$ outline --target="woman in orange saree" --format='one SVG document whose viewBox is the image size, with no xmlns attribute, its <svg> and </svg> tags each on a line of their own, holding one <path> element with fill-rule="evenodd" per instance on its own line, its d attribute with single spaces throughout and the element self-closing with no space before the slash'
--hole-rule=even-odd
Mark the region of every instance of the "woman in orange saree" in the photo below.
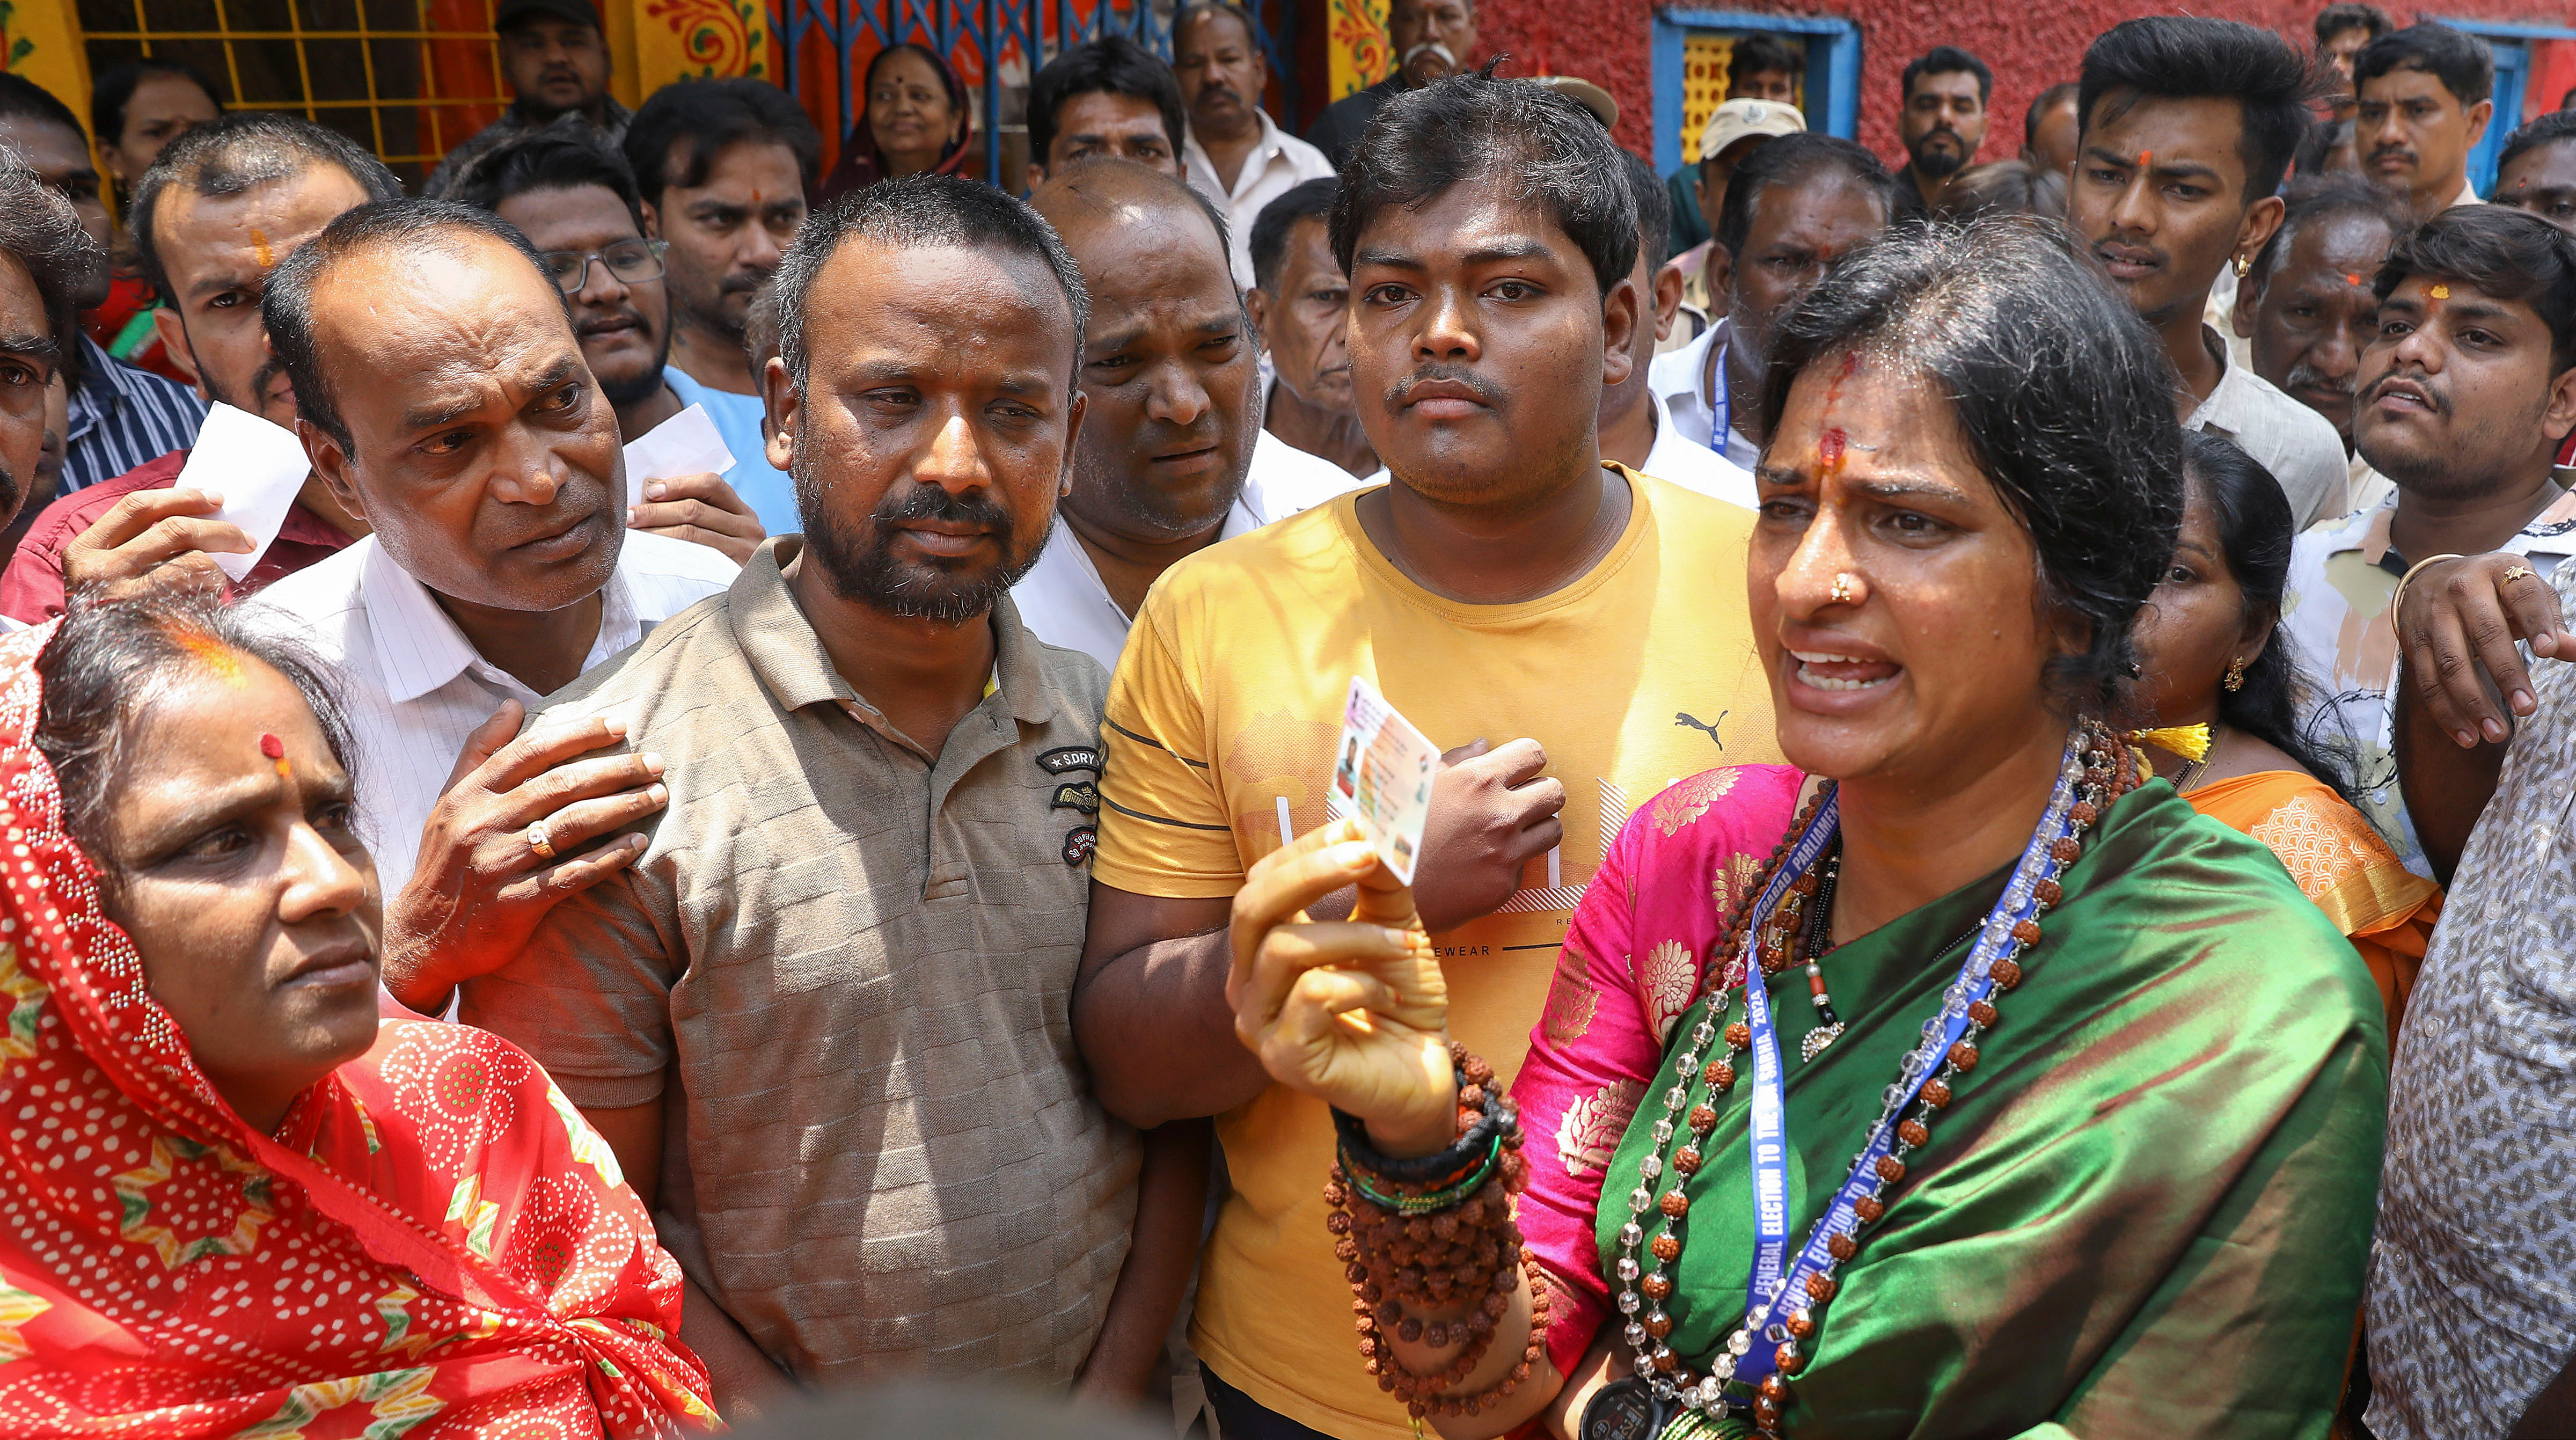
<svg viewBox="0 0 2576 1440">
<path fill-rule="evenodd" d="M 2186 435 L 2187 508 L 2173 564 L 2137 625 L 2137 644 L 2156 709 L 2156 730 L 2145 732 L 2159 769 L 2197 811 L 2263 842 L 2362 955 L 2382 996 L 2394 1037 L 2442 903 L 2438 885 L 2405 869 L 2396 852 L 2338 790 L 2338 758 L 2299 732 L 2295 720 L 2295 664 L 2277 627 L 2294 532 L 2287 502 L 2270 474 L 2229 440 L 2194 432 Z"/>
<path fill-rule="evenodd" d="M 0 1139 L 0 1434 L 327 1437 L 657 1437 L 716 1426 L 703 1367 L 677 1340 L 682 1280 L 606 1146 L 522 1052 L 469 1026 L 377 1019 L 378 899 L 374 869 L 354 830 L 347 739 L 314 665 L 199 601 L 147 599 L 94 607 L 0 641 L 0 1106 L 12 1119 Z"/>
</svg>

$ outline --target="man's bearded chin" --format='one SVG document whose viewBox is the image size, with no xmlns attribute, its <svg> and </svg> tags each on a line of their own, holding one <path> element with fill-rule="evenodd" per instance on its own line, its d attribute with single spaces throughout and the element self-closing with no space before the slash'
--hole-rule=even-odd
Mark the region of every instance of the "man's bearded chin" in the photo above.
<svg viewBox="0 0 2576 1440">
<path fill-rule="evenodd" d="M 936 486 L 918 486 L 899 498 L 890 495 L 870 516 L 866 534 L 860 534 L 835 511 L 800 448 L 790 465 L 806 547 L 840 598 L 898 617 L 927 619 L 946 624 L 962 624 L 985 615 L 1036 563 L 1046 534 L 1022 538 L 1012 517 L 984 495 L 954 496 Z M 976 574 L 939 565 L 898 562 L 891 554 L 887 539 L 898 521 L 932 519 L 987 527 L 1004 549 L 1006 558 Z"/>
<path fill-rule="evenodd" d="M 614 408 L 624 408 L 648 399 L 662 389 L 672 340 L 673 327 L 666 324 L 659 338 L 654 363 L 634 379 L 614 384 L 599 376 L 600 395 Z"/>
<path fill-rule="evenodd" d="M 1925 136 L 1926 149 L 1909 151 L 1909 158 L 1917 172 L 1931 179 L 1943 179 L 1964 168 L 1966 161 L 1964 141 L 1953 132 L 1945 130 L 1937 130 Z M 1947 134 L 1961 147 L 1957 153 L 1928 150 L 1928 143 L 1932 135 Z"/>
</svg>

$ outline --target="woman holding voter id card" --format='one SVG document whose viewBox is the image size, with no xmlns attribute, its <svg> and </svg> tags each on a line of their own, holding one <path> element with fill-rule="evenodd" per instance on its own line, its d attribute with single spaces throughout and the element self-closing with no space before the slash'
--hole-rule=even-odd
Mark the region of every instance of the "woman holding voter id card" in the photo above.
<svg viewBox="0 0 2576 1440">
<path fill-rule="evenodd" d="M 1536 1418 L 1555 1436 L 2324 1436 L 2337 1406 L 2361 1292 L 2381 1148 L 2388 1051 L 2381 1005 L 2362 961 L 2261 845 L 2193 812 L 2120 733 L 2135 720 L 2131 626 L 2172 552 L 2184 495 L 2171 378 L 2160 344 L 2060 240 L 2006 220 L 1890 239 L 1847 259 L 1775 335 L 1748 599 L 1790 767 L 1723 768 L 1685 780 L 1636 809 L 1575 912 L 1545 1015 L 1508 1098 L 1481 1059 L 1448 1043 L 1446 992 L 1409 898 L 1352 821 L 1337 821 L 1258 862 L 1233 908 L 1236 1028 L 1276 1080 L 1337 1107 L 1339 1163 L 1316 1177 L 1353 1293 L 1354 1363 L 1451 1440 L 1500 1435 Z M 1347 922 L 1310 924 L 1303 907 L 1355 881 L 1363 899 Z"/>
</svg>

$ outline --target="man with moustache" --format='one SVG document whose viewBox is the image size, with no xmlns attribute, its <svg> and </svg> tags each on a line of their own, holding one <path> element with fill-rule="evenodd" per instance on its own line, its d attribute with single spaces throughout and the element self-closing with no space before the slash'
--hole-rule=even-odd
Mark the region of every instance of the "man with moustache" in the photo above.
<svg viewBox="0 0 2576 1440">
<path fill-rule="evenodd" d="M 1364 422 L 1393 479 L 1179 562 L 1148 595 L 1106 700 L 1100 839 L 1074 1027 L 1105 1105 L 1139 1125 L 1213 1114 L 1233 1189 L 1204 1254 L 1191 1341 L 1226 1436 L 1411 1437 L 1406 1412 L 1351 1361 L 1347 1282 L 1324 1237 L 1318 1170 L 1334 1141 L 1327 1109 L 1275 1088 L 1236 1037 L 1226 1000 L 1226 915 L 1249 865 L 1324 820 L 1349 684 L 1361 675 L 1449 755 L 1435 784 L 1414 893 L 1447 969 L 1457 1037 L 1510 1076 L 1540 1015 L 1566 916 L 1627 812 L 1677 775 L 1771 755 L 1769 690 L 1752 652 L 1741 577 L 1752 514 L 1602 461 L 1595 437 L 1602 385 L 1626 378 L 1642 309 L 1633 278 L 1638 219 L 1614 146 L 1590 111 L 1540 86 L 1469 72 L 1389 100 L 1345 170 L 1331 238 L 1351 278 L 1350 361 Z"/>
<path fill-rule="evenodd" d="M 1225 210 L 1232 244 L 1231 266 L 1238 288 L 1249 288 L 1255 280 L 1247 241 L 1262 208 L 1299 183 L 1334 175 L 1332 165 L 1317 148 L 1281 130 L 1261 106 L 1269 76 L 1264 54 L 1249 13 L 1229 0 L 1188 5 L 1175 17 L 1172 29 L 1173 67 L 1190 120 L 1181 153 L 1186 180 Z"/>
<path fill-rule="evenodd" d="M 2401 241 L 2373 283 L 2381 302 L 2377 330 L 2359 365 L 2354 428 L 2357 451 L 2396 486 L 2379 505 L 2298 537 L 2282 624 L 2296 645 L 2316 704 L 2308 723 L 2352 747 L 2356 800 L 2414 870 L 2442 879 L 2470 828 L 2450 799 L 2399 783 L 2404 745 L 2396 702 L 2401 633 L 2389 616 L 2398 579 L 2430 557 L 2511 553 L 2530 572 L 2545 577 L 2576 550 L 2576 498 L 2553 482 L 2551 461 L 2576 423 L 2576 315 L 2567 311 L 2569 240 L 2544 222 L 2498 205 L 2449 208 Z M 2447 744 L 2443 725 L 2414 738 L 2415 745 Z M 2411 812 L 2421 803 L 2435 807 L 2420 828 Z M 2490 743 L 2506 738 L 2500 724 L 2483 736 Z"/>
<path fill-rule="evenodd" d="M 1042 641 L 1090 654 L 1106 670 L 1115 669 L 1133 618 L 1153 583 L 1180 559 L 1354 488 L 1344 471 L 1273 439 L 1259 427 L 1258 347 L 1248 311 L 1226 268 L 1224 224 L 1206 197 L 1156 170 L 1121 160 L 1079 165 L 1039 189 L 1029 202 L 1058 232 L 1082 273 L 1091 303 L 1078 377 L 1086 407 L 1071 478 L 1043 551 L 1012 594 L 1024 621 Z"/>
<path fill-rule="evenodd" d="M 1802 132 L 1769 141 L 1753 152 L 1731 179 L 1709 257 L 1710 287 L 1724 317 L 1690 345 L 1654 358 L 1648 383 L 1667 408 L 1677 434 L 1712 449 L 1739 469 L 1754 469 L 1766 438 L 1760 415 L 1768 337 L 1775 323 L 1821 281 L 1835 258 L 1882 235 L 1896 214 L 1899 189 L 1875 155 L 1846 139 Z"/>
<path fill-rule="evenodd" d="M 670 761 L 671 801 L 636 868 L 559 906 L 506 965 L 466 984 L 462 1015 L 526 1046 L 611 1144 L 689 1278 L 682 1336 L 709 1365 L 719 1405 L 737 1418 L 792 1390 L 909 1374 L 1136 1402 L 1175 1314 L 1204 1212 L 1205 1148 L 1166 1166 L 1093 1098 L 1069 1033 L 1068 1002 L 1083 929 L 1104 674 L 1088 657 L 1039 643 L 1022 624 L 1009 590 L 1043 545 L 1087 415 L 1079 389 L 1084 281 L 1051 231 L 1020 202 L 956 177 L 920 174 L 840 198 L 798 237 L 776 281 L 783 354 L 766 368 L 775 460 L 796 476 L 804 533 L 767 542 L 729 589 L 553 700 L 531 733 L 613 719 Z"/>
<path fill-rule="evenodd" d="M 497 149 L 470 176 L 455 198 L 497 214 L 529 238 L 570 300 L 586 364 L 615 413 L 622 441 L 632 443 L 685 408 L 666 377 L 671 325 L 662 277 L 664 244 L 644 237 L 640 200 L 623 159 L 576 135 L 546 132 Z M 739 564 L 759 545 L 770 519 L 793 527 L 793 495 L 784 485 L 762 489 L 776 472 L 766 464 L 760 432 L 728 433 L 718 429 L 737 458 L 727 473 L 656 477 L 644 487 L 644 503 L 628 508 L 630 528 L 712 546 Z M 732 482 L 737 479 L 752 493 L 742 496 Z"/>
<path fill-rule="evenodd" d="M 568 120 L 597 143 L 613 148 L 622 142 L 633 115 L 608 93 L 613 63 L 595 0 L 501 0 L 494 12 L 493 27 L 500 64 L 515 99 L 501 116 L 448 152 L 423 186 L 425 196 L 450 198 L 489 152 L 525 135 Z"/>
<path fill-rule="evenodd" d="M 373 156 L 334 130 L 272 111 L 238 111 L 192 129 L 165 149 L 130 196 L 130 227 L 146 275 L 165 302 L 152 314 L 166 350 L 195 373 L 198 396 L 292 429 L 296 397 L 284 370 L 269 351 L 259 303 L 274 266 L 340 214 L 359 205 L 400 195 L 399 181 Z M 145 583 L 224 584 L 211 555 L 249 553 L 253 544 L 239 528 L 212 518 L 222 506 L 218 492 L 173 488 L 192 451 L 182 449 L 56 500 L 37 518 L 0 578 L 0 612 L 31 624 L 62 614 L 67 589 L 100 585 L 114 591 Z M 251 593 L 339 552 L 367 530 L 318 477 L 307 476 L 277 535 L 239 588 Z"/>
<path fill-rule="evenodd" d="M 1947 191 L 1949 181 L 1975 160 L 1988 126 L 1992 76 L 1986 64 L 1973 54 L 1953 46 L 1939 44 L 1906 66 L 1901 77 L 1899 130 L 1909 161 L 1897 174 L 1899 219 L 1920 219 L 1932 214 Z"/>
<path fill-rule="evenodd" d="M 1475 0 L 1389 0 L 1386 12 L 1389 47 L 1397 62 L 1394 72 L 1385 79 L 1330 104 L 1304 137 L 1326 156 L 1337 171 L 1343 169 L 1379 108 L 1391 99 L 1466 68 L 1478 44 Z"/>
<path fill-rule="evenodd" d="M 48 399 L 72 336 L 77 334 L 76 297 L 96 253 L 75 212 L 41 176 L 12 153 L 0 149 L 0 525 L 19 512 L 48 449 Z M 17 621 L 0 616 L 0 629 L 19 629 Z"/>
<path fill-rule="evenodd" d="M 2068 196 L 2068 225 L 2103 272 L 2162 338 L 2179 377 L 2175 408 L 2185 427 L 2218 434 L 2240 445 L 2282 484 L 2298 528 L 2343 511 L 2347 462 L 2332 425 L 2230 357 L 2226 343 L 2206 318 L 2213 284 L 2225 269 L 2244 274 L 2279 226 L 2284 204 L 2275 192 L 2309 123 L 2310 72 L 2306 58 L 2270 31 L 2235 21 L 2165 16 L 2126 21 L 2095 40 L 2084 57 L 2079 96 L 2085 126 Z"/>
<path fill-rule="evenodd" d="M 1356 478 L 1372 475 L 1380 466 L 1353 402 L 1347 341 L 1350 288 L 1329 245 L 1329 219 L 1338 185 L 1337 179 L 1317 179 L 1293 187 L 1266 206 L 1253 227 L 1250 247 L 1255 279 L 1244 301 L 1270 358 L 1274 378 L 1263 409 L 1265 431 L 1289 447 L 1329 461 Z"/>
<path fill-rule="evenodd" d="M 806 198 L 818 159 L 821 139 L 801 108 L 779 88 L 758 79 L 682 79 L 656 91 L 637 112 L 621 148 L 637 182 L 648 237 L 665 241 L 665 279 L 673 320 L 667 380 L 682 401 L 735 412 L 734 424 L 755 423 L 761 395 L 744 350 L 744 323 L 752 295 L 770 275 L 808 212 Z"/>
<path fill-rule="evenodd" d="M 506 745 L 525 710 L 729 580 L 738 568 L 708 547 L 630 532 L 622 525 L 624 481 L 614 417 L 584 365 L 564 295 L 523 237 L 487 212 L 445 201 L 397 200 L 366 203 L 331 221 L 269 274 L 260 314 L 294 390 L 296 431 L 322 483 L 374 533 L 265 591 L 253 602 L 272 623 L 291 628 L 343 677 L 339 698 L 367 763 L 357 775 L 359 809 L 387 898 L 386 985 L 397 997 L 435 1014 L 450 987 L 414 968 L 491 949 L 506 953 L 544 907 L 634 858 L 632 836 L 576 853 L 656 807 L 651 766 L 634 756 L 582 761 L 533 786 L 541 771 L 615 738 L 597 728 L 546 746 Z"/>
<path fill-rule="evenodd" d="M 2377 335 L 2379 306 L 2371 285 L 2391 245 L 2410 228 L 2404 209 L 2383 190 L 2353 175 L 2331 175 L 2294 181 L 2286 193 L 2284 219 L 2239 286 L 2232 324 L 2249 339 L 2251 363 L 2256 375 L 2325 418 L 2342 438 L 2348 456 L 2345 513 L 2376 509 L 2393 487 L 2353 449 L 2354 388 L 2362 353 Z"/>
<path fill-rule="evenodd" d="M 2353 64 L 2358 97 L 2354 142 L 2364 173 L 2402 197 L 2419 223 L 2452 206 L 2479 202 L 2467 172 L 2468 159 L 2493 117 L 2494 62 L 2484 42 L 2443 24 L 2424 22 L 2379 36 L 2361 51 Z"/>
</svg>

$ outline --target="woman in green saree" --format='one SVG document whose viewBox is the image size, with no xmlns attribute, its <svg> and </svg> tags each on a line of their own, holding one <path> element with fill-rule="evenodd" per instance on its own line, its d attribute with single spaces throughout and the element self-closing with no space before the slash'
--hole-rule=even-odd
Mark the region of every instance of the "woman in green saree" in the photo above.
<svg viewBox="0 0 2576 1440">
<path fill-rule="evenodd" d="M 1535 1419 L 1560 1436 L 2324 1436 L 2333 1417 L 2358 1304 L 2381 1146 L 2387 1050 L 2380 1004 L 2361 960 L 2262 846 L 2194 812 L 2103 727 L 2129 707 L 2131 624 L 2171 552 L 2182 500 L 2171 374 L 2153 338 L 2061 240 L 2006 220 L 1883 242 L 1850 258 L 1783 325 L 1772 360 L 1761 522 L 1750 555 L 1749 597 L 1792 770 L 1745 766 L 1688 779 L 1636 811 L 1581 903 L 1514 1097 L 1527 1141 L 1515 1157 L 1482 1064 L 1449 1053 L 1443 989 L 1402 891 L 1348 825 L 1319 830 L 1254 867 L 1233 916 L 1237 1029 L 1275 1077 L 1345 1113 L 1332 1242 L 1348 1264 L 1363 1363 L 1453 1440 L 1499 1435 Z M 1364 898 L 1349 922 L 1311 924 L 1302 907 L 1354 881 Z M 1501 1260 L 1525 1232 L 1530 1280 Z"/>
</svg>

